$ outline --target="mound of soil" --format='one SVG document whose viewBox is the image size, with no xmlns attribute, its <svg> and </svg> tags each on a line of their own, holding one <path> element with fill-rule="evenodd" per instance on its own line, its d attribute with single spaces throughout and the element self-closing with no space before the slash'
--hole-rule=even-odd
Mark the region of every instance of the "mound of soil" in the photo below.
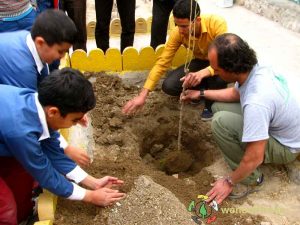
<svg viewBox="0 0 300 225">
<path fill-rule="evenodd" d="M 125 181 L 122 191 L 127 193 L 131 191 L 134 186 L 134 182 L 139 176 L 144 175 L 151 177 L 153 181 L 169 190 L 187 207 L 192 200 L 197 198 L 198 194 L 204 194 L 210 190 L 213 177 L 203 168 L 208 166 L 221 157 L 212 138 L 209 122 L 202 122 L 199 117 L 200 107 L 187 105 L 184 108 L 182 128 L 181 151 L 177 149 L 180 104 L 178 98 L 170 97 L 158 90 L 151 93 L 142 111 L 133 116 L 125 116 L 121 113 L 121 109 L 125 102 L 137 95 L 139 91 L 137 87 L 124 84 L 119 77 L 99 73 L 92 76 L 97 78 L 94 84 L 98 104 L 91 114 L 92 125 L 94 129 L 94 137 L 96 145 L 94 152 L 94 160 L 91 166 L 86 171 L 97 178 L 107 175 L 116 176 Z M 108 216 L 113 207 L 102 208 L 78 202 L 60 199 L 57 209 L 55 224 L 108 224 Z M 260 224 L 261 217 L 245 214 L 229 214 L 217 212 L 218 219 L 212 224 Z M 225 201 L 221 207 L 231 207 L 230 202 Z M 128 217 L 134 216 L 128 210 Z"/>
</svg>

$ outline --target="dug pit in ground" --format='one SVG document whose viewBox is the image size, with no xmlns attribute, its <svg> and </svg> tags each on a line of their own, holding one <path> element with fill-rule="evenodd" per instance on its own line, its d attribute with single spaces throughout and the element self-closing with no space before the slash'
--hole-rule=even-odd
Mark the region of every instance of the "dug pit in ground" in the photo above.
<svg viewBox="0 0 300 225">
<path fill-rule="evenodd" d="M 134 86 L 123 84 L 120 78 L 105 74 L 91 74 L 97 78 L 94 84 L 98 104 L 91 114 L 92 125 L 94 130 L 95 147 L 93 164 L 86 170 L 95 177 L 109 175 L 116 176 L 126 182 L 121 189 L 129 195 L 117 205 L 107 208 L 97 207 L 83 203 L 60 199 L 57 210 L 55 224 L 75 224 L 196 224 L 191 219 L 192 214 L 186 212 L 191 200 L 196 199 L 199 194 L 205 194 L 211 188 L 210 184 L 214 181 L 211 175 L 205 168 L 221 157 L 213 141 L 209 123 L 201 122 L 199 115 L 199 106 L 188 106 L 184 107 L 182 130 L 182 148 L 179 152 L 177 147 L 179 112 L 180 106 L 177 98 L 172 98 L 157 90 L 151 93 L 143 110 L 136 115 L 128 117 L 121 114 L 121 108 L 125 102 L 138 94 L 139 89 Z M 216 212 L 217 220 L 212 224 L 260 224 L 262 217 L 246 214 L 239 214 L 233 215 Z M 221 207 L 231 207 L 231 202 L 225 201 Z M 150 189 L 143 192 L 145 196 L 139 194 L 142 189 Z M 179 207 L 169 207 L 171 202 Z M 178 173 L 178 178 L 171 176 Z M 173 209 L 172 214 L 167 209 Z"/>
</svg>

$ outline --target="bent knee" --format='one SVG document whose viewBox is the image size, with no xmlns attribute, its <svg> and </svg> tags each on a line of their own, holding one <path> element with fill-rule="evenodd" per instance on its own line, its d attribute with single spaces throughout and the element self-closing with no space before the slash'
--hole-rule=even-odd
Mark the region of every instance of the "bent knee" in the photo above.
<svg viewBox="0 0 300 225">
<path fill-rule="evenodd" d="M 235 131 L 240 132 L 242 129 L 243 123 L 243 119 L 241 115 L 234 113 L 226 111 L 219 111 L 215 113 L 212 120 L 211 125 L 212 132 L 215 133 L 218 131 L 222 130 L 223 131 Z M 213 110 L 214 105 L 213 104 L 212 108 Z"/>
<path fill-rule="evenodd" d="M 165 80 L 162 84 L 162 88 L 163 92 L 169 95 L 174 96 L 179 96 L 181 92 L 181 90 L 179 90 L 173 85 L 169 82 Z"/>
</svg>

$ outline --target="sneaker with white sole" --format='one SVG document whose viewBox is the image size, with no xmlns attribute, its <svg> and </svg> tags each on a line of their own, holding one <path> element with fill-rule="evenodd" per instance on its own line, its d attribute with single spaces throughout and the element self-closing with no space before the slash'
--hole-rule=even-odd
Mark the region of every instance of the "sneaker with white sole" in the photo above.
<svg viewBox="0 0 300 225">
<path fill-rule="evenodd" d="M 260 191 L 264 180 L 264 175 L 262 174 L 257 180 L 256 185 L 247 185 L 241 184 L 239 183 L 234 186 L 232 191 L 229 195 L 228 198 L 231 199 L 239 199 L 247 196 L 248 194 L 253 193 Z"/>
<path fill-rule="evenodd" d="M 201 120 L 204 121 L 211 121 L 213 116 L 213 113 L 209 110 L 206 108 L 204 108 L 201 114 Z"/>
</svg>

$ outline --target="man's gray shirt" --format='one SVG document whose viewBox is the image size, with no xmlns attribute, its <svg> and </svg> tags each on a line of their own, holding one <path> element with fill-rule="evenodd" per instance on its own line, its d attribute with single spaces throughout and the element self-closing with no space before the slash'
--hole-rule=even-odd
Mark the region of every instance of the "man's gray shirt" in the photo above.
<svg viewBox="0 0 300 225">
<path fill-rule="evenodd" d="M 296 86 L 292 80 L 274 72 L 270 67 L 261 66 L 257 64 L 250 73 L 246 81 L 240 86 L 236 82 L 235 87 L 239 92 L 244 121 L 243 124 L 243 133 L 242 142 L 250 142 L 268 139 L 270 135 L 283 145 L 289 147 L 292 152 L 300 152 L 300 96 L 299 92 L 300 86 L 300 82 L 298 88 L 293 88 Z"/>
</svg>

